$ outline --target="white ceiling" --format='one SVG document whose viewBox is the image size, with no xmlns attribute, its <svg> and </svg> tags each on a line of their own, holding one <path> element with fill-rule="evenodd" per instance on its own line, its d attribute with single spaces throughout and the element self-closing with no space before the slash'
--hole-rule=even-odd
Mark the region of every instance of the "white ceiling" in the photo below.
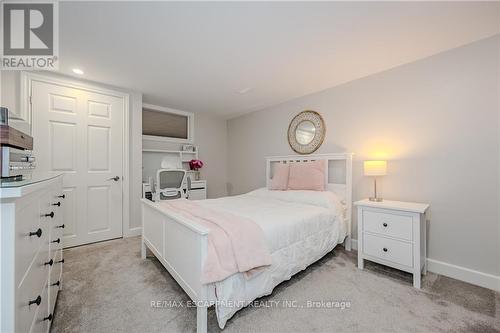
<svg viewBox="0 0 500 333">
<path fill-rule="evenodd" d="M 171 2 L 60 2 L 60 72 L 72 75 L 71 69 L 76 67 L 84 69 L 86 79 L 141 91 L 146 102 L 193 112 L 209 112 L 228 117 L 259 109 L 372 74 L 496 34 L 499 28 L 499 8 L 496 2 L 364 2 L 309 3 L 289 2 L 268 3 L 260 2 L 175 3 Z"/>
</svg>

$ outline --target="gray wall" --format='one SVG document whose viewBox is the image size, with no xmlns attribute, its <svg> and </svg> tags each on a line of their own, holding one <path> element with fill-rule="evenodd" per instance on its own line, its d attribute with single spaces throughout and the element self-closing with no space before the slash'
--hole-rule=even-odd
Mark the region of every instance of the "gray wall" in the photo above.
<svg viewBox="0 0 500 333">
<path fill-rule="evenodd" d="M 388 174 L 380 182 L 380 193 L 387 199 L 426 202 L 431 204 L 428 253 L 429 258 L 496 275 L 500 274 L 499 262 L 498 199 L 499 158 L 498 85 L 498 36 L 458 48 L 444 53 L 259 111 L 228 120 L 228 177 L 230 194 L 239 194 L 264 185 L 265 173 L 264 156 L 294 154 L 287 144 L 286 133 L 289 122 L 299 112 L 306 109 L 316 110 L 324 116 L 327 129 L 325 141 L 317 153 L 343 152 L 347 151 L 356 153 L 353 172 L 354 200 L 370 196 L 372 189 L 371 180 L 362 175 L 362 160 L 379 158 L 388 159 Z"/>
<path fill-rule="evenodd" d="M 19 72 L 13 71 L 1 71 L 0 92 L 0 101 L 1 105 L 10 109 L 19 109 L 20 91 L 20 76 Z"/>
</svg>

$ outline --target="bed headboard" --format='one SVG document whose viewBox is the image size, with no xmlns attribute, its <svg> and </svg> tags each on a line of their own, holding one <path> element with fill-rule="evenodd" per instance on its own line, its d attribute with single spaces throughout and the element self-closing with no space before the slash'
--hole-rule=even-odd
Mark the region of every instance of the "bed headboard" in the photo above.
<svg viewBox="0 0 500 333">
<path fill-rule="evenodd" d="M 352 210 L 352 163 L 353 153 L 335 153 L 333 154 L 294 155 L 282 156 L 271 156 L 266 158 L 266 186 L 269 188 L 273 172 L 273 165 L 277 163 L 297 163 L 321 160 L 325 161 L 326 168 L 325 179 L 325 183 L 327 190 L 335 193 L 345 206 L 345 220 L 347 224 L 348 230 L 346 242 L 346 247 L 350 249 Z"/>
</svg>

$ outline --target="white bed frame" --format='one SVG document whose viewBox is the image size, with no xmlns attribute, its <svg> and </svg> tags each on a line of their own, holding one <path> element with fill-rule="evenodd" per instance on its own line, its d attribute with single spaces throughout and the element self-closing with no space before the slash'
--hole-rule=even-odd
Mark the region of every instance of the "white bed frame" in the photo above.
<svg viewBox="0 0 500 333">
<path fill-rule="evenodd" d="M 208 239 L 208 229 L 191 221 L 183 216 L 159 208 L 157 204 L 146 199 L 142 199 L 142 239 L 141 258 L 146 259 L 146 247 L 151 251 L 188 295 L 197 307 L 197 333 L 207 333 L 207 307 L 215 301 L 214 284 L 201 284 L 201 276 L 203 264 L 207 253 Z M 326 165 L 325 183 L 328 190 L 334 192 L 343 202 L 345 206 L 345 219 L 347 226 L 347 235 L 344 241 L 345 250 L 351 250 L 352 187 L 352 153 L 342 153 L 340 154 L 320 154 L 303 156 L 295 155 L 270 157 L 266 158 L 266 186 L 270 182 L 274 163 L 298 163 L 307 161 L 324 160 Z M 341 183 L 330 182 L 336 172 L 330 172 L 338 166 L 328 163 L 332 161 L 339 161 L 344 162 L 340 173 L 345 178 Z"/>
</svg>

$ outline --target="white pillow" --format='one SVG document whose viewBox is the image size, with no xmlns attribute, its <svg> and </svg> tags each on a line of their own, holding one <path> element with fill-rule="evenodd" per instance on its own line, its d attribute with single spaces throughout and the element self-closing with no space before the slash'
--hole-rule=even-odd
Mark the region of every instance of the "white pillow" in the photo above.
<svg viewBox="0 0 500 333">
<path fill-rule="evenodd" d="M 337 196 L 333 192 L 329 191 L 296 190 L 280 191 L 273 191 L 266 188 L 260 188 L 246 194 L 248 195 L 258 197 L 274 199 L 280 200 L 288 202 L 293 202 L 312 205 L 334 210 L 337 214 L 342 214 L 343 209 L 340 201 Z"/>
</svg>

